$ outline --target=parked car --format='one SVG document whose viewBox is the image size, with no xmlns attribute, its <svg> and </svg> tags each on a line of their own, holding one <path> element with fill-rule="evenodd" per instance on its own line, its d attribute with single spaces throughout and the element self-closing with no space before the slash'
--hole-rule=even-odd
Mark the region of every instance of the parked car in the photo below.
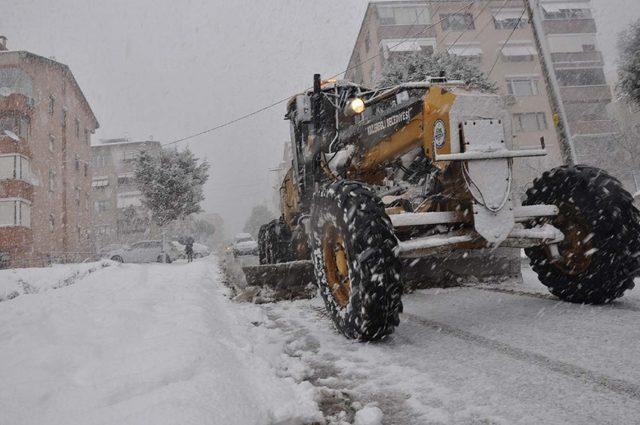
<svg viewBox="0 0 640 425">
<path fill-rule="evenodd" d="M 127 263 L 139 263 L 162 262 L 162 241 L 152 240 L 140 241 L 119 249 L 114 250 L 108 253 L 107 257 L 115 261 Z M 167 245 L 166 262 L 169 263 L 179 257 L 179 253 L 169 242 Z"/>
<path fill-rule="evenodd" d="M 234 256 L 251 255 L 258 255 L 258 244 L 249 233 L 240 233 L 235 236 L 233 246 L 233 252 Z"/>
<path fill-rule="evenodd" d="M 193 244 L 194 256 L 196 258 L 200 258 L 208 256 L 212 253 L 209 247 L 203 244 L 197 243 L 197 242 Z"/>
<path fill-rule="evenodd" d="M 194 258 L 200 258 L 205 257 L 211 254 L 211 251 L 209 247 L 205 245 L 196 242 L 193 245 Z M 170 243 L 174 249 L 178 252 L 178 256 L 175 258 L 186 258 L 185 249 L 185 245 L 184 245 L 177 241 L 172 241 Z"/>
</svg>

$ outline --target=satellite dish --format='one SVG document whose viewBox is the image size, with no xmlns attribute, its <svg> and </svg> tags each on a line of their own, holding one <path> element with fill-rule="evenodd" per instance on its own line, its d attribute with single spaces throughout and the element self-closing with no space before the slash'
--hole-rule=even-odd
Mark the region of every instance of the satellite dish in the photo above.
<svg viewBox="0 0 640 425">
<path fill-rule="evenodd" d="M 2 96 L 7 97 L 13 93 L 13 91 L 11 88 L 7 87 L 0 87 L 0 96 Z"/>
</svg>

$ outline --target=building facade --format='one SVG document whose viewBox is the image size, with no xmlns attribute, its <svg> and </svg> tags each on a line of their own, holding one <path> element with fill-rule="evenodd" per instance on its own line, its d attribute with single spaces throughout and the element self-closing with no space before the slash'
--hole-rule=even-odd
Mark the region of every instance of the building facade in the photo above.
<svg viewBox="0 0 640 425">
<path fill-rule="evenodd" d="M 550 155 L 544 158 L 517 159 L 514 164 L 516 168 L 516 192 L 521 195 L 532 180 L 544 170 L 559 165 L 562 161 L 544 78 L 532 30 L 522 0 L 468 1 L 452 0 L 434 1 L 391 1 L 371 2 L 365 14 L 348 66 L 346 78 L 367 86 L 374 86 L 386 63 L 395 56 L 419 51 L 432 52 L 444 51 L 467 58 L 498 84 L 499 91 L 512 115 L 514 148 L 538 147 L 543 137 Z M 579 159 L 583 162 L 592 162 L 591 140 L 600 140 L 612 130 L 613 124 L 603 113 L 603 108 L 611 99 L 611 91 L 603 80 L 602 59 L 595 40 L 595 24 L 591 16 L 588 1 L 553 1 L 541 0 L 539 4 L 545 36 L 561 89 L 561 95 L 569 120 L 570 129 L 578 147 Z"/>
<path fill-rule="evenodd" d="M 623 177 L 626 171 L 612 164 L 608 167 L 603 164 L 602 157 L 604 152 L 615 157 L 619 150 L 619 129 L 609 113 L 609 105 L 612 101 L 612 90 L 605 77 L 603 56 L 598 46 L 596 22 L 593 18 L 590 0 L 573 0 L 569 1 L 549 0 L 540 0 L 538 4 L 547 48 L 550 54 L 573 141 L 578 163 L 585 163 L 602 166 L 619 177 Z"/>
<path fill-rule="evenodd" d="M 0 266 L 6 267 L 43 265 L 53 261 L 74 261 L 86 258 L 92 254 L 93 238 L 91 231 L 91 135 L 100 125 L 69 68 L 59 62 L 24 51 L 8 51 L 5 38 L 0 37 Z"/>
<path fill-rule="evenodd" d="M 156 141 L 131 141 L 125 138 L 101 140 L 101 144 L 92 146 L 94 173 L 92 183 L 92 198 L 94 218 L 93 225 L 97 250 L 102 251 L 110 245 L 130 243 L 145 238 L 159 238 L 159 231 L 151 221 L 149 211 L 142 205 L 142 195 L 136 186 L 135 177 L 135 159 L 142 150 L 154 153 L 160 152 L 161 144 Z"/>
</svg>

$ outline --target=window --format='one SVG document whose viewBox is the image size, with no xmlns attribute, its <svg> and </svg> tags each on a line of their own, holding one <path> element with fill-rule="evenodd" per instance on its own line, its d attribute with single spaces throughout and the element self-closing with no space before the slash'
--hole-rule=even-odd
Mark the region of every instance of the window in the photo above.
<svg viewBox="0 0 640 425">
<path fill-rule="evenodd" d="M 545 114 L 542 112 L 535 112 L 531 113 L 517 113 L 513 115 L 513 124 L 514 132 L 518 133 L 534 131 L 539 131 L 547 129 L 547 124 Z"/>
<path fill-rule="evenodd" d="M 53 232 L 55 228 L 55 218 L 53 214 L 50 214 L 49 217 L 49 227 L 51 232 Z"/>
<path fill-rule="evenodd" d="M 90 130 L 85 128 L 84 132 L 85 142 L 86 144 L 90 146 L 91 144 L 90 136 L 91 134 Z"/>
<path fill-rule="evenodd" d="M 105 225 L 101 226 L 96 226 L 95 228 L 96 234 L 101 235 L 106 235 L 110 234 L 110 227 Z"/>
<path fill-rule="evenodd" d="M 76 171 L 79 171 L 80 169 L 80 158 L 78 154 L 75 154 L 74 165 Z"/>
<path fill-rule="evenodd" d="M 0 199 L 0 227 L 11 226 L 17 226 L 30 227 L 31 209 L 31 203 L 21 198 L 6 198 L 4 199 Z"/>
<path fill-rule="evenodd" d="M 126 173 L 128 174 L 119 175 L 117 180 L 118 186 L 122 186 L 133 185 L 135 184 L 135 175 L 132 173 Z"/>
<path fill-rule="evenodd" d="M 422 5 L 400 6 L 382 5 L 377 7 L 377 9 L 381 25 L 426 25 L 431 23 L 430 14 L 426 6 Z"/>
<path fill-rule="evenodd" d="M 109 181 L 108 177 L 97 177 L 92 180 L 92 187 L 98 189 L 106 187 L 109 185 Z"/>
<path fill-rule="evenodd" d="M 414 39 L 385 39 L 381 40 L 380 45 L 384 55 L 387 59 L 391 56 L 412 52 L 420 52 L 433 53 L 436 45 L 436 38 L 416 38 Z"/>
<path fill-rule="evenodd" d="M 68 109 L 64 108 L 62 110 L 61 120 L 61 124 L 63 129 L 66 129 L 67 121 L 67 110 Z"/>
<path fill-rule="evenodd" d="M 509 29 L 522 28 L 527 25 L 528 19 L 528 15 L 524 13 L 523 9 L 500 9 L 492 12 L 495 29 Z"/>
<path fill-rule="evenodd" d="M 133 191 L 129 192 L 122 192 L 117 195 L 117 208 L 125 208 L 130 206 L 137 207 L 142 205 L 142 195 L 140 191 Z"/>
<path fill-rule="evenodd" d="M 48 111 L 50 116 L 53 116 L 55 111 L 55 97 L 52 95 L 49 96 L 49 100 Z"/>
<path fill-rule="evenodd" d="M 10 115 L 6 116 L 0 117 L 0 130 L 5 130 L 9 131 L 13 133 L 25 141 L 29 141 L 30 131 L 30 121 L 28 117 L 17 115 Z"/>
<path fill-rule="evenodd" d="M 139 152 L 134 150 L 127 150 L 123 151 L 123 160 L 126 161 L 134 161 L 137 157 Z"/>
<path fill-rule="evenodd" d="M 365 37 L 364 41 L 365 47 L 366 52 L 369 52 L 371 47 L 371 43 L 369 34 L 368 33 Z"/>
<path fill-rule="evenodd" d="M 19 93 L 31 99 L 33 98 L 33 82 L 28 73 L 17 67 L 2 67 L 0 70 L 0 87 L 10 90 L 9 93 Z"/>
<path fill-rule="evenodd" d="M 480 60 L 482 55 L 482 50 L 479 43 L 460 43 L 453 45 L 449 46 L 447 50 L 449 54 L 462 57 L 467 59 Z"/>
<path fill-rule="evenodd" d="M 472 13 L 454 13 L 450 14 L 440 14 L 442 30 L 458 31 L 471 30 L 475 29 Z"/>
<path fill-rule="evenodd" d="M 94 167 L 97 168 L 105 167 L 107 162 L 106 157 L 104 154 L 98 154 L 93 157 Z"/>
<path fill-rule="evenodd" d="M 559 86 L 578 86 L 601 85 L 606 84 L 605 74 L 604 73 L 603 68 L 578 68 L 576 69 L 570 69 L 556 70 L 556 74 Z"/>
<path fill-rule="evenodd" d="M 55 138 L 54 136 L 50 134 L 49 137 L 49 148 L 50 152 L 54 152 L 55 146 Z"/>
<path fill-rule="evenodd" d="M 49 170 L 48 175 L 48 188 L 50 192 L 54 192 L 56 189 L 56 174 L 53 170 Z"/>
<path fill-rule="evenodd" d="M 521 62 L 532 61 L 537 54 L 536 47 L 531 43 L 509 43 L 504 46 L 501 50 L 503 57 L 506 61 L 513 62 Z"/>
<path fill-rule="evenodd" d="M 531 77 L 514 77 L 510 78 L 507 78 L 507 86 L 508 94 L 516 96 L 533 96 L 539 94 L 538 87 L 538 79 Z"/>
<path fill-rule="evenodd" d="M 81 192 L 79 187 L 75 185 L 74 192 L 75 198 L 74 196 L 75 203 L 77 207 L 80 207 Z"/>
<path fill-rule="evenodd" d="M 94 202 L 94 208 L 96 213 L 103 213 L 109 211 L 109 201 L 107 200 L 99 200 Z"/>
<path fill-rule="evenodd" d="M 80 139 L 80 123 L 79 119 L 76 118 L 75 121 L 75 132 L 76 138 Z"/>
<path fill-rule="evenodd" d="M 88 177 L 89 172 L 89 168 L 87 163 L 84 163 L 83 166 L 83 173 L 84 177 Z"/>
<path fill-rule="evenodd" d="M 0 155 L 0 180 L 8 179 L 15 180 L 28 180 L 30 176 L 30 161 L 25 157 L 18 155 L 8 154 L 10 155 Z"/>
</svg>

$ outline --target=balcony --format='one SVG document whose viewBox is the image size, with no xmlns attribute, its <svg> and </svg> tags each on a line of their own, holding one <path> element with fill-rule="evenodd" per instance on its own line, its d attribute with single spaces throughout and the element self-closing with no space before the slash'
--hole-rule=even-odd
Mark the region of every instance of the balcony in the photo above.
<svg viewBox="0 0 640 425">
<path fill-rule="evenodd" d="M 20 93 L 12 93 L 7 96 L 0 95 L 0 114 L 7 112 L 12 112 L 27 116 L 30 116 L 34 108 L 34 100 Z"/>
<path fill-rule="evenodd" d="M 551 53 L 551 57 L 555 68 L 560 68 L 587 67 L 600 67 L 604 65 L 602 53 L 599 51 L 590 51 L 588 52 L 577 52 L 555 53 Z"/>
<path fill-rule="evenodd" d="M 614 120 L 595 120 L 593 121 L 579 121 L 570 123 L 571 134 L 575 136 L 584 135 L 611 134 L 619 131 L 616 124 Z"/>
<path fill-rule="evenodd" d="M 564 103 L 591 102 L 603 102 L 610 101 L 612 97 L 611 91 L 609 85 L 572 86 L 560 87 L 561 97 Z"/>
<path fill-rule="evenodd" d="M 2 227 L 0 233 L 0 253 L 4 258 L 0 267 L 12 267 L 25 266 L 22 264 L 29 256 L 29 252 L 33 244 L 33 233 L 31 228 L 23 227 Z"/>
<path fill-rule="evenodd" d="M 31 202 L 33 201 L 33 185 L 29 182 L 22 180 L 0 180 L 0 193 L 2 193 L 0 199 L 7 198 L 18 198 L 25 199 Z"/>
<path fill-rule="evenodd" d="M 544 31 L 546 35 L 555 34 L 573 34 L 590 33 L 594 34 L 597 32 L 595 20 L 591 18 L 583 18 L 579 19 L 573 18 L 571 19 L 564 19 L 544 20 L 542 23 Z"/>
<path fill-rule="evenodd" d="M 11 136 L 6 135 L 0 130 L 0 155 L 5 154 L 11 154 L 13 153 L 22 155 L 28 158 L 32 157 L 31 156 L 31 152 L 28 146 L 24 141 L 20 139 L 16 140 Z"/>
</svg>

